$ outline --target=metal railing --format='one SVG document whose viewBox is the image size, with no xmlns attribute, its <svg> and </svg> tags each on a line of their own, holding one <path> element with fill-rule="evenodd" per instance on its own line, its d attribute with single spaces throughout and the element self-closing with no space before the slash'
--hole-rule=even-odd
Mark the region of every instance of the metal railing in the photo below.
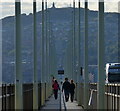
<svg viewBox="0 0 120 111">
<path fill-rule="evenodd" d="M 105 101 L 104 99 L 105 103 L 105 109 L 107 109 L 120 110 L 120 84 L 105 84 Z M 97 84 L 95 83 L 91 83 L 89 89 L 89 95 L 90 99 L 91 99 L 89 104 L 90 106 L 90 108 L 95 109 L 97 109 L 97 91 L 98 93 L 97 88 Z"/>
<path fill-rule="evenodd" d="M 2 95 L 0 95 L 0 101 L 2 101 L 2 110 L 14 110 L 15 108 L 15 85 L 13 84 L 2 84 L 2 86 L 0 88 L 2 91 Z M 31 83 L 27 83 L 29 84 L 23 84 L 23 109 L 28 110 L 34 109 L 33 108 L 33 84 Z M 41 101 L 45 101 L 51 94 L 51 90 L 49 89 L 48 88 L 48 87 L 51 88 L 51 87 L 47 85 L 49 84 L 43 83 L 41 84 L 40 82 L 38 85 L 38 109 L 40 109 L 42 105 Z M 42 96 L 41 90 L 42 92 L 41 86 L 43 85 L 45 86 L 44 90 L 45 89 L 43 92 L 45 93 L 45 97 L 44 100 L 40 100 L 42 99 L 41 95 Z M 49 93 L 49 94 L 46 93 L 50 92 Z"/>
</svg>

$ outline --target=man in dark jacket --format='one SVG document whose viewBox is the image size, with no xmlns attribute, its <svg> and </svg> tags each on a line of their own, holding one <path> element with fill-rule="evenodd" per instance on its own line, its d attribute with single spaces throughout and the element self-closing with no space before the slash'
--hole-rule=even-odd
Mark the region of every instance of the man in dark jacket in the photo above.
<svg viewBox="0 0 120 111">
<path fill-rule="evenodd" d="M 70 87 L 70 97 L 71 95 L 70 99 L 71 97 L 71 102 L 73 102 L 74 97 L 74 93 L 75 85 L 73 81 L 74 80 L 71 80 Z"/>
<path fill-rule="evenodd" d="M 67 77 L 66 79 L 65 77 L 65 82 L 63 84 L 62 89 L 62 93 L 64 89 L 64 91 L 66 103 L 69 99 L 69 94 L 70 90 L 69 87 L 70 89 L 70 84 Z"/>
</svg>

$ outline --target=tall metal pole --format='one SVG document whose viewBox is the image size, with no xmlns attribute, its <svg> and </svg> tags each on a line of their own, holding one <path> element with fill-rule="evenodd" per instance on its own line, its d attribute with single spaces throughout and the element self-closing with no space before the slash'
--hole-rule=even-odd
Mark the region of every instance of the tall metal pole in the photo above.
<svg viewBox="0 0 120 111">
<path fill-rule="evenodd" d="M 80 16 L 80 0 L 79 0 L 78 5 L 78 34 L 77 47 L 78 45 L 77 50 L 77 62 L 78 60 L 77 65 L 78 63 L 77 70 L 77 81 L 78 85 L 76 86 L 78 86 L 77 90 L 78 88 L 77 93 L 77 98 L 78 104 L 79 106 L 81 101 L 80 96 L 80 92 L 81 94 L 80 89 L 80 77 L 81 77 L 80 73 L 81 59 L 80 61 L 81 55 L 80 57 L 81 53 L 81 49 L 80 51 L 81 47 L 80 49 L 81 45 L 79 44 L 81 44 L 81 40 L 80 37 L 81 39 L 80 34 L 80 19 L 81 21 Z"/>
<path fill-rule="evenodd" d="M 44 24 L 44 80 L 46 84 L 47 78 L 47 0 L 45 0 L 45 5 L 44 18 L 45 19 L 44 22 L 45 26 Z M 45 71 L 45 69 L 46 69 L 46 70 Z"/>
<path fill-rule="evenodd" d="M 45 31 L 44 24 L 44 0 L 42 0 L 42 31 L 41 44 L 41 105 L 44 105 L 45 101 L 45 43 L 44 45 L 45 41 L 44 43 L 45 38 L 44 31 L 45 33 L 44 29 Z"/>
<path fill-rule="evenodd" d="M 45 5 L 46 12 L 45 10 L 46 14 L 45 12 L 46 16 L 46 100 L 47 98 L 49 93 L 50 93 L 48 89 L 49 89 L 49 85 L 48 87 L 49 83 L 49 54 L 48 50 L 49 52 L 48 48 L 49 50 L 48 44 L 49 46 L 48 41 L 48 35 L 49 37 L 48 32 L 48 13 L 47 4 L 47 0 L 46 0 Z"/>
<path fill-rule="evenodd" d="M 75 0 L 73 0 L 73 42 L 72 40 L 73 44 L 73 62 L 72 60 L 73 64 L 73 73 L 72 71 L 73 75 L 72 73 L 72 78 L 75 82 L 75 76 L 77 76 L 73 74 L 75 74 Z"/>
<path fill-rule="evenodd" d="M 0 32 L 0 87 L 2 87 L 2 32 Z M 2 105 L 3 107 L 2 103 L 2 100 L 0 100 L 0 110 L 2 110 Z M 2 30 L 2 20 L 0 20 L 0 30 Z M 2 95 L 2 90 L 4 89 L 0 90 L 0 95 Z M 0 9 L 1 10 L 2 10 L 2 6 Z M 1 14 L 0 16 L 1 18 Z"/>
<path fill-rule="evenodd" d="M 88 2 L 89 1 L 85 0 L 85 41 L 84 45 L 85 49 L 84 54 L 85 59 L 84 62 L 84 109 L 87 109 L 88 107 Z"/>
<path fill-rule="evenodd" d="M 48 44 L 47 42 L 48 46 L 48 73 L 49 83 L 50 81 L 50 12 L 48 12 L 48 31 L 49 29 L 48 34 L 48 42 L 47 40 Z"/>
<path fill-rule="evenodd" d="M 78 33 L 77 46 L 78 46 L 77 49 L 77 58 L 78 62 L 77 65 L 78 63 L 77 70 L 77 82 L 80 83 L 80 61 L 81 63 L 80 58 L 80 52 L 81 54 L 80 49 L 80 41 L 81 43 L 80 38 L 80 0 L 79 0 L 78 5 Z"/>
<path fill-rule="evenodd" d="M 15 71 L 15 109 L 23 109 L 23 94 L 22 83 L 22 79 L 21 64 L 21 2 L 20 0 L 16 0 L 15 3 L 15 17 L 16 23 L 15 21 L 16 27 L 16 59 L 15 66 L 16 64 Z"/>
<path fill-rule="evenodd" d="M 33 42 L 34 48 L 32 49 L 34 49 L 33 53 L 34 51 L 34 70 L 33 83 L 33 109 L 38 109 L 38 82 L 37 69 L 37 37 L 36 24 L 36 0 L 33 0 L 33 18 L 34 24 L 33 22 L 33 27 L 34 33 L 33 31 L 34 35 L 34 44 Z"/>
<path fill-rule="evenodd" d="M 46 0 L 45 4 L 46 14 L 45 12 L 46 16 L 46 44 L 45 42 L 46 46 L 46 57 L 45 55 L 46 59 L 46 83 L 48 80 L 48 45 L 47 41 L 48 37 L 48 31 L 47 24 L 48 26 L 47 21 L 48 23 L 47 16 L 47 0 Z"/>
<path fill-rule="evenodd" d="M 72 36 L 70 36 L 70 48 L 72 49 L 71 54 L 71 60 L 70 58 L 71 62 L 71 79 L 73 79 L 73 11 L 72 9 L 71 15 L 72 13 L 71 19 L 72 17 L 71 26 L 71 31 L 72 33 L 71 34 Z"/>
<path fill-rule="evenodd" d="M 105 90 L 105 76 L 104 67 L 105 69 L 104 64 L 104 48 L 105 50 L 104 43 L 104 0 L 101 2 L 101 0 L 99 0 L 99 28 L 98 43 L 98 87 L 97 85 L 98 90 L 98 94 L 97 97 L 98 97 L 97 101 L 98 99 L 97 104 L 98 102 L 97 106 L 98 104 L 97 108 L 99 109 L 103 109 L 105 108 L 104 104 L 105 106 L 104 102 Z"/>
<path fill-rule="evenodd" d="M 41 82 L 44 83 L 44 0 L 42 0 L 42 32 L 41 45 L 41 50 L 42 48 L 41 53 L 41 73 L 42 79 L 41 77 Z"/>
<path fill-rule="evenodd" d="M 120 63 L 120 31 L 118 31 L 118 63 Z M 120 30 L 120 14 L 118 16 L 118 22 L 119 20 L 118 25 L 118 30 Z M 118 2 L 118 12 L 120 13 L 120 2 Z"/>
</svg>

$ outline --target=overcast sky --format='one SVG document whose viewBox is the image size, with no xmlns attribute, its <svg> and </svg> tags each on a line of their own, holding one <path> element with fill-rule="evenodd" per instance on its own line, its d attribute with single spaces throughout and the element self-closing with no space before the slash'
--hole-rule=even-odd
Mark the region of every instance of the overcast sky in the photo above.
<svg viewBox="0 0 120 111">
<path fill-rule="evenodd" d="M 15 0 L 0 0 L 0 18 L 2 18 L 8 16 L 14 15 L 15 11 L 14 6 L 15 8 L 15 3 L 14 5 Z M 118 12 L 118 3 L 120 0 L 104 0 L 105 2 L 105 11 L 110 12 Z M 55 2 L 56 7 L 59 8 L 64 7 L 68 7 L 72 6 L 72 1 L 74 0 L 65 0 L 63 1 L 65 2 L 60 2 L 64 0 L 49 0 L 48 0 L 48 7 L 51 7 L 53 2 Z M 34 0 L 21 0 L 22 4 L 22 13 L 26 13 L 27 14 L 32 13 L 32 1 Z M 93 10 L 97 10 L 98 9 L 98 5 L 97 1 L 99 0 L 88 0 L 89 2 L 89 9 Z M 40 11 L 41 9 L 41 4 L 40 0 L 36 0 L 37 2 L 37 11 Z M 84 0 L 80 0 L 82 1 L 81 3 L 81 7 L 84 7 Z M 76 2 L 76 8 L 77 6 L 78 0 L 75 0 Z"/>
</svg>

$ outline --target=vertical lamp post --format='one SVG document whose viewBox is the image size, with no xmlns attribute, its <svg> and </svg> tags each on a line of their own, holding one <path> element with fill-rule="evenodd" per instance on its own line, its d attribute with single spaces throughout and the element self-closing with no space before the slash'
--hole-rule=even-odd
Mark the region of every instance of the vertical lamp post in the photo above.
<svg viewBox="0 0 120 111">
<path fill-rule="evenodd" d="M 72 48 L 71 55 L 71 79 L 73 79 L 73 9 L 71 13 L 72 13 L 72 18 L 71 27 L 71 31 L 72 33 L 71 32 L 70 45 L 71 50 Z"/>
<path fill-rule="evenodd" d="M 16 59 L 15 66 L 16 64 L 15 71 L 15 109 L 23 109 L 23 94 L 22 83 L 22 79 L 21 64 L 21 4 L 20 0 L 16 0 L 15 3 L 15 18 L 16 22 L 15 20 L 16 30 Z"/>
<path fill-rule="evenodd" d="M 48 12 L 48 31 L 49 29 L 48 33 L 48 37 L 47 35 L 48 41 L 47 39 L 48 49 L 48 73 L 49 83 L 50 81 L 50 12 Z"/>
<path fill-rule="evenodd" d="M 84 62 L 84 108 L 87 109 L 88 107 L 88 2 L 89 1 L 85 0 L 85 41 L 84 45 L 85 49 L 84 54 L 85 59 Z"/>
<path fill-rule="evenodd" d="M 75 80 L 75 74 L 74 76 L 75 72 L 75 0 L 73 0 L 73 39 L 72 40 L 73 44 L 71 45 L 73 45 L 72 50 L 73 48 L 73 60 L 72 63 L 73 61 L 73 66 L 72 79 Z"/>
<path fill-rule="evenodd" d="M 48 34 L 47 21 L 47 0 L 46 0 L 45 4 L 46 14 L 45 12 L 46 16 L 46 44 L 45 42 L 46 48 L 46 57 L 45 55 L 46 59 L 46 83 L 48 80 L 48 59 L 47 58 L 48 54 L 47 56 L 48 52 L 48 46 L 47 42 Z"/>
<path fill-rule="evenodd" d="M 33 22 L 34 20 L 33 24 L 33 28 L 34 32 L 33 31 L 34 35 L 34 40 L 33 44 L 34 48 L 33 47 L 34 57 L 34 63 L 33 67 L 34 65 L 34 70 L 33 83 L 33 109 L 38 109 L 38 83 L 37 70 L 37 37 L 36 24 L 36 0 L 33 0 Z"/>
<path fill-rule="evenodd" d="M 77 62 L 78 60 L 77 65 L 78 65 L 77 68 L 77 82 L 80 82 L 80 0 L 79 0 L 78 7 L 78 31 L 77 42 L 76 40 L 77 44 Z"/>
<path fill-rule="evenodd" d="M 42 0 L 42 31 L 41 44 L 41 90 L 42 88 L 41 95 L 42 98 L 41 105 L 44 105 L 45 99 L 45 83 L 44 85 L 45 81 L 45 69 L 44 71 L 45 63 L 44 65 L 45 60 L 43 59 L 45 59 L 45 55 L 44 50 L 45 52 L 44 41 L 44 0 Z"/>
<path fill-rule="evenodd" d="M 41 79 L 42 83 L 44 83 L 44 0 L 42 0 L 42 32 L 41 45 L 41 74 L 42 78 Z"/>
<path fill-rule="evenodd" d="M 49 74 L 49 37 L 48 28 L 49 30 L 48 25 L 48 20 L 49 16 L 48 18 L 48 13 L 47 0 L 46 1 L 46 75 L 47 89 L 47 93 L 46 91 L 47 97 L 49 93 L 50 93 L 48 89 L 49 89 L 49 85 L 48 87 L 49 83 L 49 77 L 50 79 Z"/>
<path fill-rule="evenodd" d="M 77 43 L 78 47 L 78 75 L 77 73 L 78 77 L 77 75 L 78 80 L 77 80 L 79 84 L 80 80 L 80 62 L 81 64 L 80 57 L 80 53 L 81 55 L 80 48 L 80 41 L 81 43 L 80 36 L 80 0 L 79 0 L 78 7 L 79 7 L 78 10 L 78 39 Z"/>
<path fill-rule="evenodd" d="M 81 45 L 80 34 L 80 0 L 79 0 L 78 5 L 78 34 L 77 38 L 78 36 L 77 43 L 77 47 L 78 45 L 77 52 L 77 62 L 78 60 L 77 65 L 78 63 L 77 70 L 77 81 L 78 85 L 76 86 L 78 86 L 77 90 L 78 88 L 77 95 L 77 99 L 79 106 L 80 104 L 80 69 L 81 63 L 80 56 L 81 52 L 80 47 L 81 47 L 80 43 Z"/>
<path fill-rule="evenodd" d="M 104 109 L 104 103 L 105 89 L 105 76 L 104 67 L 105 69 L 104 64 L 104 48 L 105 50 L 104 43 L 104 0 L 103 1 L 99 0 L 99 27 L 98 42 L 98 87 L 97 85 L 98 90 L 98 94 L 97 97 L 98 97 L 97 101 L 98 99 L 97 104 L 98 102 L 97 107 L 99 109 Z"/>
</svg>

